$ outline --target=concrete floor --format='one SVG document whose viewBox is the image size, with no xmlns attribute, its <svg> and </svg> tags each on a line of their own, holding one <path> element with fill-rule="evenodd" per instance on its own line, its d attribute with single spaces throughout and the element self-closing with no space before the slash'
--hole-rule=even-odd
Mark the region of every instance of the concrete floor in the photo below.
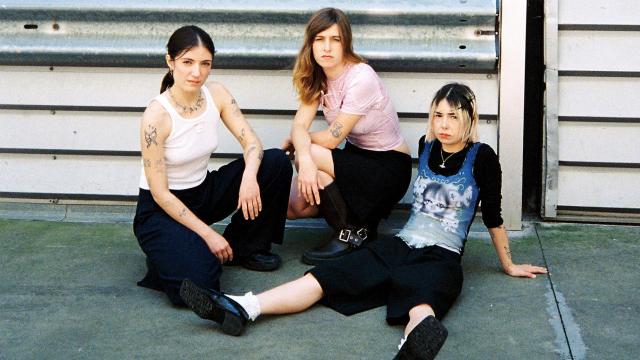
<svg viewBox="0 0 640 360">
<path fill-rule="evenodd" d="M 387 326 L 384 307 L 345 318 L 320 304 L 301 314 L 261 318 L 240 337 L 226 336 L 212 323 L 200 319 L 188 310 L 173 308 L 161 293 L 137 287 L 135 283 L 145 272 L 144 259 L 128 223 L 84 223 L 55 221 L 0 220 L 0 359 L 176 359 L 392 359 L 403 328 Z M 549 266 L 550 275 L 531 280 L 510 278 L 502 273 L 489 238 L 481 225 L 474 224 L 464 257 L 465 280 L 462 294 L 444 321 L 450 335 L 438 359 L 640 359 L 640 268 L 640 227 L 571 224 L 527 223 L 524 231 L 511 234 L 514 260 Z M 330 233 L 323 224 L 310 222 L 307 226 L 288 227 L 284 245 L 273 248 L 284 260 L 282 268 L 274 273 L 259 273 L 227 266 L 222 281 L 224 290 L 231 293 L 263 290 L 301 275 L 308 267 L 298 261 L 302 252 L 323 240 Z M 385 231 L 391 233 L 398 223 L 385 223 Z"/>
</svg>

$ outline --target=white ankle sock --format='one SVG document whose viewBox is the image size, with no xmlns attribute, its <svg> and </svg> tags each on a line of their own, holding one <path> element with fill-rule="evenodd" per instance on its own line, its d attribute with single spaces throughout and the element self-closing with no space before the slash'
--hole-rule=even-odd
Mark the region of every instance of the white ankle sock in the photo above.
<svg viewBox="0 0 640 360">
<path fill-rule="evenodd" d="M 244 295 L 240 296 L 226 295 L 235 301 L 240 304 L 247 313 L 252 321 L 254 321 L 261 314 L 261 310 L 259 302 L 257 297 L 250 292 L 248 292 Z"/>
<path fill-rule="evenodd" d="M 400 350 L 405 342 L 406 342 L 406 338 L 404 337 L 402 337 L 400 341 L 400 344 L 398 346 L 398 350 Z"/>
</svg>

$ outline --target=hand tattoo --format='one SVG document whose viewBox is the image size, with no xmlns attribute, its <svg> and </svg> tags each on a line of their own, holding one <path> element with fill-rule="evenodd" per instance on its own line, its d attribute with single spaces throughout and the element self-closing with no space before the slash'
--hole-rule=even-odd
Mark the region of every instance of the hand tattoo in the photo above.
<svg viewBox="0 0 640 360">
<path fill-rule="evenodd" d="M 144 134 L 146 145 L 147 149 L 148 148 L 153 144 L 158 145 L 156 141 L 157 137 L 157 129 L 151 125 L 148 125 L 148 129 L 144 129 Z"/>
<path fill-rule="evenodd" d="M 332 136 L 336 138 L 340 138 L 342 134 L 342 130 L 344 126 L 340 122 L 336 121 L 337 122 L 334 122 L 330 128 L 330 132 Z"/>
</svg>

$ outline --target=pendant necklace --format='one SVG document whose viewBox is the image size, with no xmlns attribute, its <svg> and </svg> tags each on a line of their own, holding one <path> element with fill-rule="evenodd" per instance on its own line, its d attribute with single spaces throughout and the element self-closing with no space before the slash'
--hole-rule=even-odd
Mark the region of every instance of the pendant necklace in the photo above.
<svg viewBox="0 0 640 360">
<path fill-rule="evenodd" d="M 452 153 L 446 157 L 446 160 L 443 155 L 443 152 L 442 147 L 440 150 L 442 162 L 439 166 L 441 168 L 446 168 L 445 163 L 447 160 L 457 153 L 457 152 Z"/>
<path fill-rule="evenodd" d="M 197 99 L 193 105 L 186 106 L 179 103 L 175 98 L 170 87 L 169 92 L 169 94 L 171 98 L 177 106 L 179 111 L 180 112 L 187 116 L 199 110 L 202 106 L 203 101 L 204 99 L 202 95 L 202 91 L 201 89 Z"/>
</svg>

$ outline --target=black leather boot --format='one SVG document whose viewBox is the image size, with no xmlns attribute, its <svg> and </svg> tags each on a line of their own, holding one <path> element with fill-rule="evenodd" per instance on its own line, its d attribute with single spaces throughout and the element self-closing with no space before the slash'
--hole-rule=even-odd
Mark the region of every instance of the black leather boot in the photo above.
<svg viewBox="0 0 640 360">
<path fill-rule="evenodd" d="M 331 260 L 346 254 L 358 247 L 368 238 L 368 230 L 366 226 L 357 226 L 349 223 L 349 210 L 336 184 L 332 183 L 320 191 L 321 202 L 319 206 L 321 213 L 327 222 L 335 231 L 329 241 L 314 249 L 303 254 L 302 261 L 307 264 L 312 265 L 316 265 L 323 261 Z"/>
</svg>

